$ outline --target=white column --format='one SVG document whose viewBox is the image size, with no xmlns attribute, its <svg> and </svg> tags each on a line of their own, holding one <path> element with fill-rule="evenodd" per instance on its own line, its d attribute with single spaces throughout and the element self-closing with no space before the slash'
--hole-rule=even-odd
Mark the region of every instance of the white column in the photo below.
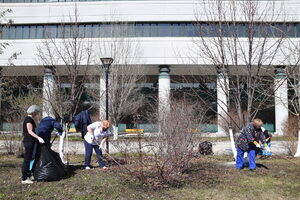
<svg viewBox="0 0 300 200">
<path fill-rule="evenodd" d="M 49 116 L 54 118 L 55 116 L 54 114 L 53 103 L 55 100 L 55 96 L 54 92 L 55 84 L 54 76 L 53 74 L 52 67 L 48 67 L 46 66 L 44 71 L 43 86 L 43 111 L 42 116 L 43 118 Z"/>
<path fill-rule="evenodd" d="M 276 130 L 275 128 L 275 133 L 279 135 L 283 135 L 284 133 L 284 126 L 286 122 L 288 119 L 288 87 L 286 77 L 286 75 L 283 68 L 281 68 L 277 70 L 274 83 L 275 91 L 274 90 L 275 100 L 275 124 Z"/>
<path fill-rule="evenodd" d="M 165 114 L 169 112 L 170 110 L 170 71 L 169 66 L 161 65 L 163 66 L 159 66 L 159 76 L 158 80 L 159 90 L 158 88 L 159 95 L 158 93 L 159 101 L 159 107 L 158 114 L 161 121 L 164 118 Z"/>
<path fill-rule="evenodd" d="M 218 125 L 218 134 L 224 135 L 225 133 L 226 135 L 226 129 L 225 131 L 224 127 L 228 126 L 228 105 L 229 99 L 228 101 L 229 87 L 229 82 L 228 77 L 225 72 L 220 72 L 218 73 L 217 82 L 217 111 L 218 117 L 217 115 Z"/>
<path fill-rule="evenodd" d="M 104 72 L 102 76 L 101 74 L 100 81 L 100 91 L 99 96 L 100 94 L 99 105 L 99 114 L 100 120 L 104 120 L 106 117 L 106 90 L 105 79 L 105 75 Z"/>
</svg>

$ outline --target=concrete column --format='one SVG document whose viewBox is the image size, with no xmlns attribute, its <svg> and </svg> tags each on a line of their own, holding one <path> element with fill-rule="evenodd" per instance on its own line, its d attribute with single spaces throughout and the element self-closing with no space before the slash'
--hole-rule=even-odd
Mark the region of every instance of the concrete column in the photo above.
<svg viewBox="0 0 300 200">
<path fill-rule="evenodd" d="M 288 119 L 288 86 L 286 78 L 285 68 L 277 68 L 275 72 L 274 88 L 275 88 L 274 94 L 275 96 L 275 133 L 279 135 L 283 135 L 284 133 L 284 126 L 286 122 Z"/>
<path fill-rule="evenodd" d="M 222 134 L 220 135 L 226 134 L 226 129 L 225 131 L 224 127 L 228 126 L 228 115 L 229 95 L 229 81 L 228 77 L 226 73 L 222 71 L 223 72 L 218 72 L 217 81 L 217 111 L 218 117 L 217 115 L 218 125 L 218 134 Z"/>
<path fill-rule="evenodd" d="M 42 116 L 43 118 L 49 116 L 54 118 L 55 116 L 53 107 L 53 103 L 55 99 L 55 95 L 54 91 L 55 87 L 55 83 L 53 71 L 53 67 L 51 66 L 46 66 L 44 71 L 43 86 L 43 111 Z"/>
<path fill-rule="evenodd" d="M 100 94 L 99 105 L 99 114 L 100 120 L 104 120 L 106 117 L 106 94 L 105 96 L 106 92 L 105 79 L 105 75 L 104 72 L 102 76 L 101 74 L 100 81 L 100 91 L 99 96 Z"/>
<path fill-rule="evenodd" d="M 170 111 L 170 71 L 169 66 L 165 65 L 161 65 L 160 67 L 159 65 L 159 76 L 158 81 L 159 89 L 158 88 L 159 95 L 158 93 L 159 101 L 159 110 L 158 108 L 159 113 L 158 114 L 160 119 L 162 119 L 164 115 Z"/>
</svg>

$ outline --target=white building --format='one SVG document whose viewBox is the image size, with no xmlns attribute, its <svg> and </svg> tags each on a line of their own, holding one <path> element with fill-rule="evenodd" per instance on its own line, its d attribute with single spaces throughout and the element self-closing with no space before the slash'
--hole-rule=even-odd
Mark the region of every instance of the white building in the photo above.
<svg viewBox="0 0 300 200">
<path fill-rule="evenodd" d="M 131 42 L 139 44 L 140 51 L 136 55 L 135 64 L 142 67 L 145 74 L 154 77 L 151 83 L 158 86 L 159 97 L 167 100 L 171 90 L 178 88 L 200 87 L 202 83 L 195 81 L 181 83 L 173 81 L 173 77 L 194 75 L 212 79 L 205 86 L 214 90 L 217 97 L 212 102 L 217 110 L 219 123 L 218 132 L 222 132 L 221 122 L 228 112 L 229 100 L 225 88 L 229 88 L 227 74 L 238 74 L 244 71 L 235 67 L 239 65 L 241 69 L 247 65 L 241 53 L 237 63 L 228 60 L 223 64 L 229 67 L 225 70 L 217 71 L 216 64 L 203 53 L 203 46 L 199 49 L 205 39 L 208 49 L 213 49 L 216 53 L 219 49 L 214 44 L 217 38 L 212 32 L 204 31 L 219 25 L 218 21 L 228 21 L 227 27 L 238 27 L 237 36 L 240 40 L 240 48 L 247 49 L 247 37 L 246 28 L 249 22 L 242 9 L 233 12 L 232 1 L 225 1 L 221 13 L 227 13 L 223 16 L 217 16 L 217 7 L 214 0 L 210 1 L 177 0 L 156 0 L 126 1 L 120 0 L 112 1 L 108 0 L 80 1 L 64 0 L 0 0 L 1 10 L 8 8 L 12 10 L 6 17 L 13 19 L 13 24 L 8 28 L 4 28 L 0 37 L 0 42 L 6 42 L 10 44 L 0 56 L 0 66 L 9 69 L 5 71 L 4 76 L 38 76 L 43 74 L 41 61 L 37 59 L 38 47 L 42 44 L 48 33 L 59 41 L 62 36 L 59 30 L 62 24 L 67 25 L 74 22 L 75 17 L 74 12 L 77 7 L 78 14 L 79 31 L 82 37 L 89 38 L 99 45 L 104 41 L 109 42 L 111 38 L 111 26 L 121 26 L 124 22 L 131 28 L 125 35 Z M 288 38 L 292 41 L 297 41 L 300 37 L 300 1 L 294 0 L 287 0 L 283 1 L 275 0 L 274 10 L 258 10 L 273 2 L 270 1 L 258 1 L 260 5 L 257 12 L 263 16 L 255 16 L 255 24 L 262 24 L 267 21 L 274 28 L 273 33 L 268 33 L 266 45 L 270 45 L 269 49 L 276 48 L 272 44 L 281 36 L 274 34 L 274 30 L 280 29 L 287 24 L 289 28 Z M 275 124 L 275 131 L 281 135 L 283 123 L 288 118 L 287 98 L 287 83 L 285 74 L 279 74 L 274 81 L 278 83 L 275 90 L 274 105 L 266 119 L 268 123 Z M 273 66 L 289 66 L 290 62 L 283 63 L 285 53 L 276 53 L 276 58 L 270 62 Z M 51 85 L 51 71 L 46 71 L 44 82 L 44 94 L 50 91 L 45 87 Z M 21 52 L 13 66 L 7 67 L 9 57 L 16 52 Z M 115 37 L 123 36 L 125 32 L 116 33 Z M 203 29 L 201 37 L 199 35 L 198 26 Z M 266 69 L 258 75 L 263 76 L 269 70 Z M 282 11 L 281 2 L 284 2 L 284 9 L 286 13 Z M 102 56 L 113 57 L 109 53 L 105 56 L 102 52 Z M 266 65 L 268 58 L 261 64 Z M 237 4 L 243 1 L 233 1 Z M 233 18 L 230 13 L 236 13 Z"/>
</svg>

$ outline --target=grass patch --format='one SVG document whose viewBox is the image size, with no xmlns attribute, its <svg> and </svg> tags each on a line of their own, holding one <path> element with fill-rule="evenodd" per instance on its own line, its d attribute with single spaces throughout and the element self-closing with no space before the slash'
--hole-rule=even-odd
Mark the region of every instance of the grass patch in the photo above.
<svg viewBox="0 0 300 200">
<path fill-rule="evenodd" d="M 254 172 L 244 169 L 240 171 L 236 171 L 233 165 L 222 165 L 226 162 L 232 162 L 231 156 L 203 156 L 194 159 L 191 167 L 177 180 L 181 183 L 175 186 L 161 187 L 157 188 L 152 186 L 150 187 L 140 182 L 135 178 L 128 175 L 119 173 L 119 168 L 116 166 L 112 166 L 107 170 L 102 170 L 97 167 L 90 170 L 84 170 L 82 165 L 84 159 L 83 155 L 72 155 L 69 157 L 70 163 L 77 164 L 73 167 L 74 175 L 70 177 L 57 182 L 38 182 L 31 185 L 22 185 L 20 180 L 22 159 L 6 155 L 0 155 L 0 173 L 1 177 L 0 182 L 0 199 L 79 199 L 129 199 L 165 199 L 182 199 L 186 200 L 195 199 L 290 199 L 299 199 L 300 191 L 300 172 L 299 167 L 300 163 L 300 159 L 293 159 L 298 165 L 293 164 L 286 160 L 275 157 L 269 160 L 256 160 L 260 167 Z M 93 157 L 93 165 L 97 166 L 95 157 Z"/>
</svg>

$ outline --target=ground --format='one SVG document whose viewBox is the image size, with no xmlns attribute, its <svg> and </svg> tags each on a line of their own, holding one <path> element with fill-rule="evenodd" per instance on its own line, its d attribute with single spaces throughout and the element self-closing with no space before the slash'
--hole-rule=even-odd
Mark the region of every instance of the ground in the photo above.
<svg viewBox="0 0 300 200">
<path fill-rule="evenodd" d="M 254 172 L 244 169 L 240 171 L 235 170 L 234 165 L 223 165 L 232 161 L 231 157 L 227 156 L 206 156 L 195 158 L 191 167 L 174 185 L 160 185 L 156 186 L 143 184 L 135 178 L 127 175 L 118 173 L 119 169 L 116 165 L 107 170 L 104 170 L 97 167 L 90 170 L 85 170 L 80 167 L 72 167 L 73 172 L 66 178 L 57 182 L 37 182 L 32 185 L 22 185 L 20 180 L 21 172 L 20 167 L 23 160 L 14 156 L 0 155 L 0 173 L 1 177 L 0 184 L 0 199 L 78 199 L 103 199 L 107 200 L 112 199 L 128 200 L 137 199 L 171 199 L 184 199 L 188 200 L 193 199 L 294 199 L 300 199 L 300 160 L 291 158 L 285 159 L 277 157 L 267 160 L 258 160 L 259 168 Z M 70 157 L 71 161 L 76 164 L 82 164 L 83 156 L 76 156 Z"/>
</svg>

